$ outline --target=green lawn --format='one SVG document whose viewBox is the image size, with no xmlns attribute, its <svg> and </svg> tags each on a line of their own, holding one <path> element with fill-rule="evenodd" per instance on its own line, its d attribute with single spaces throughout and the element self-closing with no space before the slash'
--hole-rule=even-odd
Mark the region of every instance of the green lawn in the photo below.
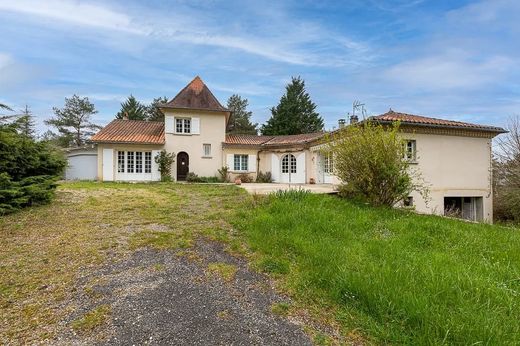
<svg viewBox="0 0 520 346">
<path fill-rule="evenodd" d="M 520 338 L 520 234 L 517 229 L 468 223 L 431 216 L 421 216 L 395 210 L 377 209 L 352 203 L 333 196 L 293 194 L 265 197 L 252 197 L 236 186 L 173 184 L 64 183 L 58 188 L 56 200 L 49 205 L 31 208 L 0 218 L 0 344 L 33 344 L 50 340 L 59 333 L 60 323 L 75 307 L 72 299 L 78 278 L 93 272 L 109 261 L 115 261 L 144 246 L 175 251 L 179 255 L 191 258 L 190 247 L 199 236 L 225 242 L 227 251 L 250 259 L 254 267 L 271 274 L 280 288 L 293 297 L 294 304 L 284 303 L 272 306 L 273 313 L 303 321 L 318 344 L 346 340 L 358 343 L 427 344 L 515 344 Z M 86 333 L 110 317 L 110 308 L 100 305 L 71 324 L 73 329 Z M 235 269 L 217 262 L 208 267 L 208 275 L 218 275 L 225 279 L 233 278 Z M 320 323 L 333 327 L 323 334 L 318 333 Z M 338 329 L 342 336 L 334 335 Z"/>
<path fill-rule="evenodd" d="M 300 307 L 310 307 L 332 318 L 345 335 L 359 334 L 376 343 L 409 344 L 514 344 L 520 342 L 520 231 L 516 229 L 480 224 L 474 224 L 432 216 L 422 216 L 395 210 L 377 209 L 357 204 L 331 196 L 296 194 L 257 200 L 257 208 L 242 211 L 235 225 L 243 231 L 253 250 L 260 254 L 256 262 L 258 267 L 277 276 L 285 289 L 294 296 Z"/>
</svg>

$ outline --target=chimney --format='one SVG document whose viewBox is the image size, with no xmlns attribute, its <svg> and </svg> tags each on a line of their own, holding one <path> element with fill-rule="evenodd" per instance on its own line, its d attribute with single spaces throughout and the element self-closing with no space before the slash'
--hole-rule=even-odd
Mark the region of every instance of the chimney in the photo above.
<svg viewBox="0 0 520 346">
<path fill-rule="evenodd" d="M 350 124 L 354 124 L 358 122 L 358 120 L 359 120 L 357 115 L 351 115 L 350 118 Z"/>
<path fill-rule="evenodd" d="M 346 122 L 346 120 L 344 119 L 338 119 L 338 125 L 340 129 L 344 127 Z"/>
<path fill-rule="evenodd" d="M 123 116 L 123 120 L 129 120 L 128 113 L 129 112 L 125 112 Z"/>
</svg>

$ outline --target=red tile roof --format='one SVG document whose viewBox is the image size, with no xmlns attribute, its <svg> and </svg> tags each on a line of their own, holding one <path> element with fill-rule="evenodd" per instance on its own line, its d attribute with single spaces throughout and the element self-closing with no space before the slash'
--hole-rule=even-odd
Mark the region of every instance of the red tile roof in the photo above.
<svg viewBox="0 0 520 346">
<path fill-rule="evenodd" d="M 170 101 L 162 105 L 162 108 L 173 108 L 190 109 L 205 110 L 229 112 L 229 110 L 222 106 L 220 103 L 201 79 L 199 76 L 197 76 L 185 87 Z"/>
<path fill-rule="evenodd" d="M 398 112 L 391 110 L 386 113 L 376 116 L 370 118 L 382 122 L 391 122 L 400 121 L 401 124 L 408 125 L 429 126 L 433 127 L 458 128 L 469 130 L 485 131 L 501 133 L 507 132 L 503 128 L 491 126 L 481 125 L 463 122 L 427 117 Z"/>
<path fill-rule="evenodd" d="M 293 135 L 275 136 L 267 136 L 245 135 L 227 135 L 224 144 L 235 145 L 269 146 L 294 145 L 299 145 L 308 143 L 314 141 L 323 137 L 324 133 L 321 132 L 317 133 L 313 133 Z"/>
<path fill-rule="evenodd" d="M 164 127 L 164 123 L 162 122 L 127 120 L 115 119 L 97 133 L 91 138 L 91 142 L 108 143 L 125 143 L 148 144 L 165 144 Z"/>
</svg>

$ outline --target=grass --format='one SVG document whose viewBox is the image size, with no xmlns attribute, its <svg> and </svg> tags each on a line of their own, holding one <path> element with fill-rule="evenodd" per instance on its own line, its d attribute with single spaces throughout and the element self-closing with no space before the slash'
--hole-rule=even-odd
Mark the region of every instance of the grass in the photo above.
<svg viewBox="0 0 520 346">
<path fill-rule="evenodd" d="M 269 273 L 275 273 L 284 289 L 292 296 L 298 306 L 311 307 L 326 316 L 331 315 L 340 328 L 343 335 L 362 335 L 367 342 L 400 344 L 514 344 L 520 339 L 520 234 L 518 229 L 481 224 L 475 224 L 433 216 L 424 216 L 396 210 L 371 208 L 331 196 L 288 193 L 269 197 L 257 203 L 257 207 L 242 211 L 235 225 L 243 231 L 257 257 L 257 267 Z"/>
<path fill-rule="evenodd" d="M 286 316 L 289 314 L 290 310 L 291 307 L 289 303 L 283 302 L 279 302 L 271 305 L 271 310 L 274 314 L 282 316 Z"/>
<path fill-rule="evenodd" d="M 78 277 L 92 273 L 110 258 L 120 258 L 143 246 L 147 246 L 159 249 L 182 249 L 190 246 L 198 236 L 211 236 L 221 239 L 231 239 L 229 220 L 239 207 L 249 198 L 243 190 L 234 186 L 177 184 L 160 183 L 156 184 L 139 184 L 76 182 L 61 184 L 58 188 L 56 200 L 48 205 L 31 208 L 0 218 L 0 344 L 36 344 L 55 337 L 61 320 L 76 309 L 71 299 Z"/>
<path fill-rule="evenodd" d="M 237 267 L 234 265 L 229 264 L 221 262 L 216 262 L 208 264 L 207 271 L 208 269 L 209 274 L 218 276 L 222 279 L 227 282 L 231 282 L 234 278 L 237 271 Z"/>
<path fill-rule="evenodd" d="M 110 305 L 100 305 L 86 314 L 80 318 L 72 322 L 72 328 L 78 333 L 84 334 L 90 332 L 96 328 L 102 326 L 106 322 L 109 317 L 111 310 Z"/>
</svg>

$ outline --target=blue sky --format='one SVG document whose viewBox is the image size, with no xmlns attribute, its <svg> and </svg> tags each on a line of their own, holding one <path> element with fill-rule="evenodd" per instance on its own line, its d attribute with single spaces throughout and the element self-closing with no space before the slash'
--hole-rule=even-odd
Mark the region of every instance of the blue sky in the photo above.
<svg viewBox="0 0 520 346">
<path fill-rule="evenodd" d="M 200 76 L 223 104 L 232 93 L 248 98 L 256 122 L 262 123 L 270 116 L 270 107 L 276 105 L 290 77 L 299 75 L 305 79 L 308 90 L 329 130 L 351 110 L 354 99 L 364 102 L 369 114 L 379 114 L 391 108 L 399 111 L 492 125 L 505 125 L 509 116 L 520 113 L 520 0 L 463 1 L 404 1 L 400 0 L 340 1 L 148 1 L 0 0 L 0 101 L 18 109 L 26 103 L 31 106 L 43 131 L 42 120 L 52 115 L 52 106 L 63 106 L 64 98 L 76 94 L 89 97 L 99 111 L 93 120 L 103 125 L 112 120 L 121 103 L 130 93 L 146 103 L 158 96 L 172 97 L 196 75 Z"/>
</svg>

